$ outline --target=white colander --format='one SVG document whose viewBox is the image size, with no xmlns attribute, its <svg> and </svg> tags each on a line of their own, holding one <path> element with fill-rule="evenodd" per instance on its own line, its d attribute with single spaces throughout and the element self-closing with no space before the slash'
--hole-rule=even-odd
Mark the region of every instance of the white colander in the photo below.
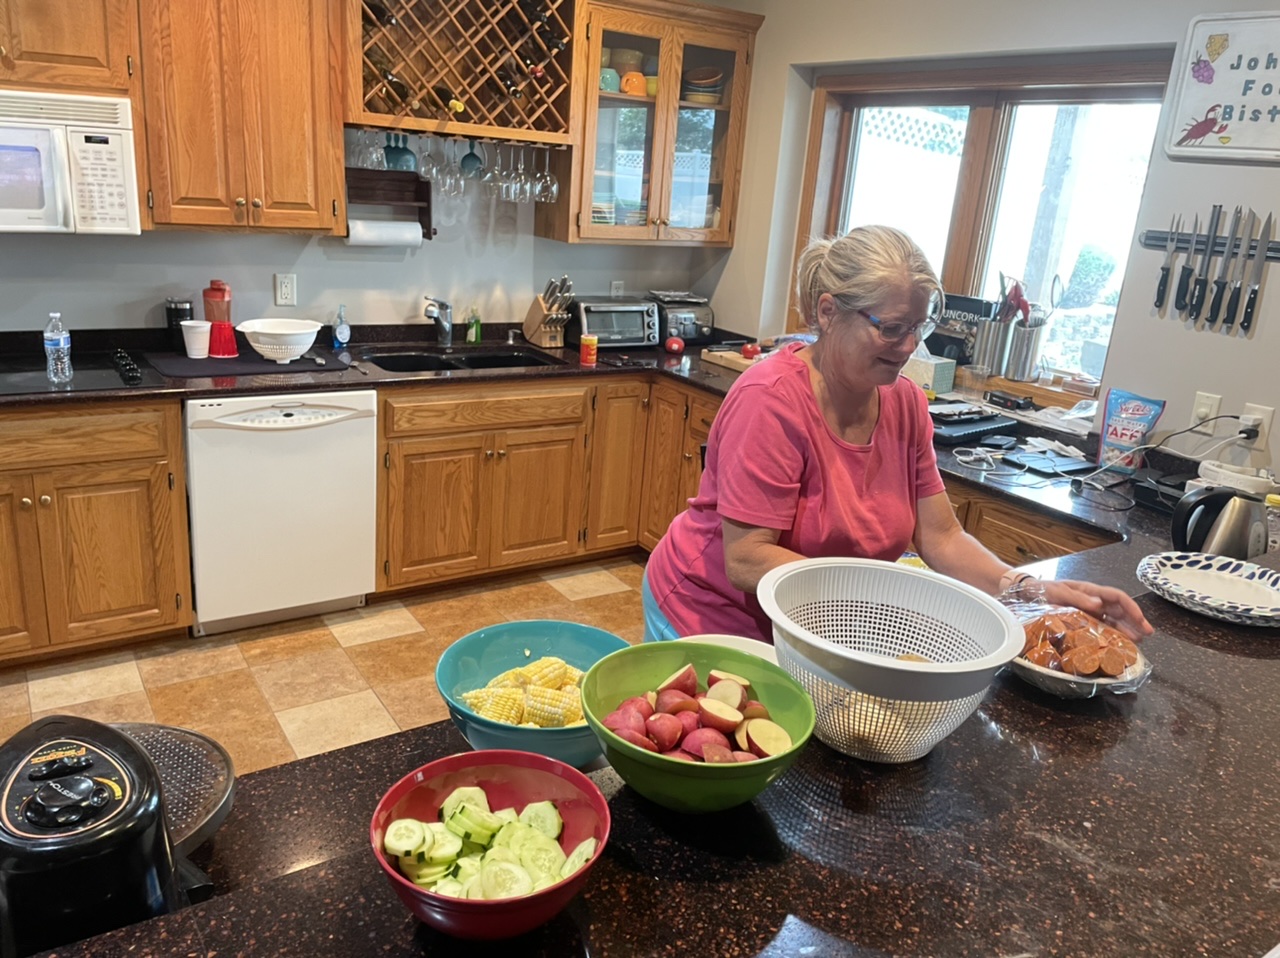
<svg viewBox="0 0 1280 958">
<path fill-rule="evenodd" d="M 244 321 L 237 328 L 246 338 L 252 348 L 265 358 L 280 364 L 285 364 L 302 356 L 313 345 L 321 324 L 315 321 L 280 318 L 263 318 Z"/>
<path fill-rule="evenodd" d="M 921 758 L 975 711 L 996 673 L 1022 651 L 1025 632 L 1012 615 L 995 599 L 974 588 L 934 572 L 876 560 L 823 558 L 800 560 L 776 568 L 762 577 L 757 590 L 759 601 L 771 619 L 778 662 L 813 697 L 817 718 L 814 735 L 835 750 L 864 760 L 899 763 Z M 902 655 L 923 656 L 928 662 L 901 660 Z"/>
</svg>

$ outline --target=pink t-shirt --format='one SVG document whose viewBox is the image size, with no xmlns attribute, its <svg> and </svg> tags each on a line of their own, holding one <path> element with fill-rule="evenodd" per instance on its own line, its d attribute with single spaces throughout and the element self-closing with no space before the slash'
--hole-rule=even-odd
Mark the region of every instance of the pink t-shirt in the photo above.
<svg viewBox="0 0 1280 958">
<path fill-rule="evenodd" d="M 772 642 L 772 625 L 754 594 L 734 589 L 726 576 L 721 518 L 780 531 L 778 544 L 806 557 L 837 556 L 895 560 L 906 549 L 914 533 L 917 501 L 944 491 L 932 444 L 933 429 L 923 391 L 904 376 L 880 390 L 880 415 L 868 445 L 853 445 L 836 436 L 824 420 L 811 387 L 808 365 L 795 355 L 803 344 L 795 344 L 746 371 L 731 388 L 711 429 L 706 465 L 697 495 L 674 521 L 648 561 L 647 578 L 658 605 L 680 635 L 719 633 L 753 636 Z"/>
</svg>

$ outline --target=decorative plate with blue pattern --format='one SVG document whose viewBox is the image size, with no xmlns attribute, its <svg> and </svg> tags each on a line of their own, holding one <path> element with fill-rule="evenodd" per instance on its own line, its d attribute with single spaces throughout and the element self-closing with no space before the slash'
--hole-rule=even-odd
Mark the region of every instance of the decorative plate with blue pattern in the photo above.
<svg viewBox="0 0 1280 958">
<path fill-rule="evenodd" d="M 1137 576 L 1140 581 L 1162 597 L 1191 611 L 1237 624 L 1251 626 L 1280 627 L 1280 571 L 1271 570 L 1244 560 L 1204 553 L 1167 552 L 1146 556 L 1137 566 Z"/>
</svg>

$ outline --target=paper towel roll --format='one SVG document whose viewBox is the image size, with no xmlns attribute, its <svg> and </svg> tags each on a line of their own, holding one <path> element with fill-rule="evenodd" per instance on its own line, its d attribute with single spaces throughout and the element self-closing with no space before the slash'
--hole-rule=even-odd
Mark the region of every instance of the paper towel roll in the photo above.
<svg viewBox="0 0 1280 958">
<path fill-rule="evenodd" d="M 417 222 L 391 221 L 376 221 L 352 219 L 348 223 L 349 233 L 344 242 L 352 246 L 379 246 L 420 247 L 423 242 L 422 226 Z"/>
</svg>

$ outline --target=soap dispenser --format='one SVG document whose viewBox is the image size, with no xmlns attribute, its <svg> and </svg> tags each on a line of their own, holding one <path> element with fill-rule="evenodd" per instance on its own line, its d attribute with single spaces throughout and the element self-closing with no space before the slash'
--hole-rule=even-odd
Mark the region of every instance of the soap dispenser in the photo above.
<svg viewBox="0 0 1280 958">
<path fill-rule="evenodd" d="M 340 304 L 336 319 L 333 325 L 333 349 L 337 352 L 346 348 L 351 336 L 351 329 L 345 318 L 345 304 Z"/>
<path fill-rule="evenodd" d="M 478 311 L 474 305 L 469 308 L 466 325 L 466 343 L 477 344 L 481 342 L 481 320 Z"/>
</svg>

